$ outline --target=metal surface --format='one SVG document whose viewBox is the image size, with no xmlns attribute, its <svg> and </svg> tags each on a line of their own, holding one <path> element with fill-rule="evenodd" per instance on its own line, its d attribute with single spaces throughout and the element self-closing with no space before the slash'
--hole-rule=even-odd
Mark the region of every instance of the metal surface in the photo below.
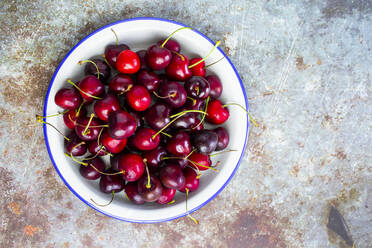
<svg viewBox="0 0 372 248">
<path fill-rule="evenodd" d="M 2 143 L 0 150 L 0 220 L 0 247 L 256 247 L 345 247 L 340 238 L 326 228 L 330 204 L 337 206 L 348 224 L 357 247 L 372 247 L 372 85 L 371 80 L 372 66 L 372 3 L 368 1 L 328 1 L 127 1 L 2 1 L 0 7 L 0 136 Z M 194 214 L 201 224 L 195 225 L 188 217 L 161 224 L 147 225 L 125 223 L 101 215 L 81 202 L 65 187 L 52 166 L 45 147 L 41 126 L 35 122 L 34 115 L 42 113 L 44 97 L 54 71 L 68 50 L 82 38 L 99 27 L 118 20 L 137 16 L 152 16 L 168 18 L 185 23 L 196 28 L 214 40 L 222 39 L 224 49 L 238 70 L 245 84 L 252 112 L 260 124 L 259 128 L 251 128 L 246 156 L 234 178 L 218 197 Z"/>
</svg>

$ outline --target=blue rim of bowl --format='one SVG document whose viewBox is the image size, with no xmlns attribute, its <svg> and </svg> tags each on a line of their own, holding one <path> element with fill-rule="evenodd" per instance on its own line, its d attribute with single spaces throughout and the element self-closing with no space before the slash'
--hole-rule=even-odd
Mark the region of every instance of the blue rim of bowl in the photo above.
<svg viewBox="0 0 372 248">
<path fill-rule="evenodd" d="M 245 150 L 249 131 L 249 120 L 247 117 L 247 130 L 245 138 L 244 144 L 241 155 L 233 171 L 230 176 L 221 188 L 217 192 L 204 202 L 198 206 L 188 212 L 175 216 L 169 218 L 153 220 L 140 220 L 124 218 L 116 216 L 97 208 L 91 203 L 87 201 L 83 198 L 70 186 L 62 175 L 57 166 L 52 155 L 49 144 L 47 133 L 47 129 L 46 124 L 43 124 L 44 135 L 47 148 L 50 157 L 54 167 L 57 172 L 62 180 L 69 189 L 73 193 L 82 201 L 86 204 L 100 213 L 118 220 L 135 223 L 141 223 L 145 224 L 156 223 L 164 222 L 174 220 L 185 216 L 189 213 L 191 213 L 201 208 L 217 196 L 226 186 L 232 178 L 236 172 L 239 166 L 244 155 Z M 175 21 L 162 18 L 148 17 L 137 17 L 122 20 L 109 24 L 98 29 L 89 34 L 77 43 L 67 54 L 63 59 L 56 70 L 53 76 L 48 89 L 45 99 L 44 106 L 43 115 L 46 116 L 47 104 L 48 104 L 49 94 L 54 82 L 55 78 L 65 61 L 76 48 L 80 46 L 83 42 L 93 35 L 103 30 L 120 23 L 135 21 L 140 20 L 148 20 L 161 21 L 176 24 L 181 26 L 186 27 L 187 25 Z M 225 54 L 219 46 L 218 49 L 224 56 L 230 64 L 234 71 L 238 79 L 244 96 L 245 104 L 246 109 L 248 110 L 248 102 L 244 86 L 238 72 L 230 60 Z M 190 29 L 195 32 L 210 42 L 214 47 L 215 43 L 202 33 L 195 29 Z"/>
</svg>

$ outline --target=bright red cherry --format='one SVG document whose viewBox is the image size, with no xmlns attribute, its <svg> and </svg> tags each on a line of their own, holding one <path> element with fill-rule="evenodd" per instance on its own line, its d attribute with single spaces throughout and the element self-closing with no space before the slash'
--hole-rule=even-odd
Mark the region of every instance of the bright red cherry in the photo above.
<svg viewBox="0 0 372 248">
<path fill-rule="evenodd" d="M 131 115 L 127 112 L 123 110 L 117 110 L 119 111 L 112 112 L 109 114 L 108 121 L 108 132 L 111 137 L 115 139 L 125 139 L 129 137 L 135 132 L 136 128 L 136 122 L 133 116 Z"/>
<path fill-rule="evenodd" d="M 116 63 L 116 67 L 119 72 L 126 74 L 133 74 L 139 71 L 140 67 L 140 59 L 136 53 L 130 50 L 124 50 L 118 55 Z"/>
<path fill-rule="evenodd" d="M 184 81 L 190 77 L 192 76 L 192 74 L 188 66 L 189 66 L 189 62 L 188 58 L 185 55 L 179 54 L 173 56 L 169 64 L 166 68 L 165 73 L 166 71 L 167 76 L 174 80 L 180 81 Z"/>
<path fill-rule="evenodd" d="M 82 99 L 79 93 L 80 92 L 73 88 L 62 88 L 56 93 L 55 98 L 55 102 L 58 106 L 63 108 L 66 109 L 74 109 L 78 108 L 81 103 L 82 103 Z"/>
<path fill-rule="evenodd" d="M 102 120 L 106 122 L 107 122 L 109 114 L 120 109 L 119 102 L 114 94 L 110 93 L 107 93 L 101 100 L 97 100 L 94 105 L 94 111 L 97 117 Z"/>
<path fill-rule="evenodd" d="M 138 149 L 142 151 L 146 151 L 155 149 L 159 144 L 160 142 L 160 135 L 155 135 L 157 136 L 153 138 L 153 137 L 156 133 L 157 132 L 149 128 L 140 128 L 135 134 L 132 140 L 133 145 Z"/>
<path fill-rule="evenodd" d="M 126 98 L 127 102 L 130 106 L 130 107 L 136 111 L 143 111 L 145 110 L 150 106 L 151 102 L 151 98 L 150 94 L 147 89 L 143 86 L 139 85 L 135 85 L 129 92 L 127 92 Z"/>
<path fill-rule="evenodd" d="M 186 192 L 186 188 L 191 192 L 197 190 L 199 185 L 199 180 L 197 176 L 197 174 L 192 168 L 188 167 L 186 167 L 183 171 L 185 179 L 185 183 L 184 188 L 180 190 L 180 191 L 184 193 Z"/>
<path fill-rule="evenodd" d="M 104 132 L 102 135 L 100 141 L 101 139 L 102 144 L 106 149 L 107 151 L 111 153 L 116 154 L 120 152 L 125 148 L 127 141 L 127 139 L 115 139 L 110 136 L 107 132 Z"/>
<path fill-rule="evenodd" d="M 184 156 L 188 155 L 191 151 L 191 145 L 189 136 L 184 132 L 179 132 L 171 138 L 167 145 L 167 150 L 172 154 L 176 156 Z"/>
<path fill-rule="evenodd" d="M 99 97 L 104 91 L 104 86 L 101 81 L 97 79 L 98 78 L 92 75 L 87 75 L 82 79 L 78 85 L 78 86 L 81 90 L 81 92 L 80 92 L 83 98 L 88 102 L 91 102 L 95 99 L 91 96 Z"/>
<path fill-rule="evenodd" d="M 156 44 L 151 46 L 147 49 L 146 58 L 146 60 L 149 67 L 154 70 L 162 70 L 166 68 L 169 64 L 171 60 L 172 56 L 171 52 L 166 48 Z"/>
<path fill-rule="evenodd" d="M 111 67 L 116 68 L 116 64 L 117 58 L 120 53 L 125 50 L 129 50 L 130 49 L 127 45 L 123 44 L 117 44 L 115 45 L 110 45 L 106 46 L 105 51 L 105 57 Z"/>
<path fill-rule="evenodd" d="M 133 182 L 139 180 L 142 176 L 144 173 L 145 169 L 145 165 L 143 161 L 143 159 L 140 155 L 132 153 L 128 153 L 130 154 L 125 154 L 120 157 L 118 161 L 118 167 L 119 171 L 124 170 L 125 172 L 122 176 L 125 180 L 129 182 Z"/>
<path fill-rule="evenodd" d="M 194 164 L 190 162 L 189 163 L 190 166 L 193 167 L 197 166 L 199 169 L 200 170 L 206 170 L 209 168 L 205 167 L 206 166 L 210 167 L 212 163 L 210 159 L 209 155 L 205 155 L 200 153 L 197 153 L 195 152 L 191 154 L 188 159 L 196 163 L 198 164 L 195 164 Z M 202 166 L 200 166 L 200 165 L 204 165 Z"/>
<path fill-rule="evenodd" d="M 175 189 L 174 189 L 163 187 L 162 193 L 158 200 L 157 199 L 157 203 L 162 204 L 166 204 L 170 202 L 171 202 L 175 195 L 176 191 Z"/>
<path fill-rule="evenodd" d="M 205 67 L 205 63 L 204 61 L 191 68 L 190 69 L 192 73 L 193 76 L 197 76 L 204 77 L 206 73 Z M 189 63 L 191 65 L 193 65 L 203 59 L 201 58 L 192 58 Z"/>
<path fill-rule="evenodd" d="M 207 114 L 206 118 L 209 123 L 218 125 L 223 123 L 226 122 L 229 117 L 229 112 L 227 108 L 223 106 L 219 100 L 214 100 L 210 102 L 209 103 L 207 109 Z"/>
</svg>

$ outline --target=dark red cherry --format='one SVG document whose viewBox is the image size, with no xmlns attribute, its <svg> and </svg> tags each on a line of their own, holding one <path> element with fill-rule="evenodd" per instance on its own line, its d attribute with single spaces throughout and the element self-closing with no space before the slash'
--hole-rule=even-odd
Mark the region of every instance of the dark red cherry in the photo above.
<svg viewBox="0 0 372 248">
<path fill-rule="evenodd" d="M 217 76 L 211 75 L 209 76 L 207 76 L 206 79 L 209 83 L 210 87 L 210 96 L 215 99 L 219 98 L 222 93 L 223 89 L 223 88 L 222 84 L 220 80 Z"/>
<path fill-rule="evenodd" d="M 184 186 L 185 182 L 185 178 L 181 169 L 178 165 L 174 164 L 167 164 L 161 169 L 160 174 L 160 179 L 162 183 L 165 187 L 172 188 L 178 190 L 182 189 Z"/>
<path fill-rule="evenodd" d="M 216 133 L 214 131 L 208 130 L 203 130 L 201 131 L 192 133 L 191 142 L 193 146 L 194 147 L 195 147 L 197 151 L 204 154 L 208 154 L 212 153 L 216 149 L 218 141 L 218 137 Z"/>
<path fill-rule="evenodd" d="M 171 126 L 176 129 L 189 129 L 193 126 L 196 125 L 196 117 L 195 113 L 189 112 L 184 115 L 176 120 L 177 121 L 173 122 Z M 174 112 L 179 112 L 186 111 L 186 109 L 182 108 Z"/>
<path fill-rule="evenodd" d="M 163 157 L 165 157 L 167 153 L 165 149 L 161 146 L 158 146 L 158 147 L 152 150 L 144 152 L 143 156 L 144 156 L 148 165 L 154 167 L 160 167 L 160 166 L 163 161 Z"/>
<path fill-rule="evenodd" d="M 107 65 L 105 61 L 101 59 L 89 59 L 97 65 L 99 73 L 99 80 L 104 83 L 105 83 L 110 76 L 111 68 Z M 96 66 L 92 63 L 86 63 L 85 66 L 84 71 L 85 75 L 92 75 L 96 77 L 98 76 L 98 74 Z"/>
<path fill-rule="evenodd" d="M 160 197 L 162 193 L 163 188 L 160 181 L 156 176 L 152 175 L 150 177 L 150 188 L 147 188 L 148 183 L 148 179 L 147 175 L 144 175 L 138 182 L 138 192 L 143 196 L 145 201 L 148 202 L 153 202 L 157 201 Z"/>
<path fill-rule="evenodd" d="M 95 99 L 91 96 L 99 97 L 104 91 L 104 86 L 101 81 L 97 79 L 98 78 L 92 75 L 88 75 L 83 78 L 78 85 L 82 92 L 80 92 L 82 97 L 88 102 L 91 102 Z"/>
<path fill-rule="evenodd" d="M 204 77 L 206 73 L 205 67 L 205 63 L 204 61 L 190 68 L 193 76 L 197 76 Z M 203 59 L 201 58 L 192 58 L 189 63 L 191 65 L 195 64 L 201 60 Z"/>
<path fill-rule="evenodd" d="M 125 183 L 121 176 L 119 175 L 102 175 L 99 183 L 100 187 L 100 190 L 104 193 L 110 193 L 114 192 L 116 193 L 121 191 L 124 189 Z M 106 173 L 114 173 L 116 172 L 110 169 L 106 171 L 104 172 Z"/>
<path fill-rule="evenodd" d="M 109 85 L 109 90 L 117 94 L 122 94 L 128 91 L 129 91 L 130 88 L 133 87 L 133 81 L 131 77 L 127 75 L 118 73 L 115 77 L 110 80 Z"/>
<path fill-rule="evenodd" d="M 185 103 L 187 98 L 187 94 L 184 88 L 180 83 L 173 81 L 167 81 L 169 82 L 164 82 L 160 84 L 159 89 L 158 91 L 160 96 L 164 98 L 163 100 L 167 103 L 172 107 L 177 108 L 183 106 Z"/>
<path fill-rule="evenodd" d="M 107 152 L 105 152 L 105 147 L 103 146 L 101 141 L 100 140 L 100 145 L 98 145 L 98 140 L 99 139 L 95 140 L 89 143 L 88 149 L 91 154 L 96 155 L 97 153 L 97 156 L 103 156 L 107 154 Z"/>
<path fill-rule="evenodd" d="M 136 123 L 134 117 L 132 116 L 127 112 L 123 110 L 119 110 L 109 114 L 108 121 L 108 132 L 111 137 L 115 139 L 125 139 L 129 137 L 135 132 L 136 128 Z"/>
<path fill-rule="evenodd" d="M 100 125 L 102 125 L 101 121 L 97 118 L 96 117 L 92 118 L 92 119 L 88 128 L 85 132 L 85 130 L 89 122 L 90 118 L 81 116 L 76 122 L 75 129 L 76 134 L 83 140 L 88 141 L 96 140 L 98 137 L 101 129 Z"/>
<path fill-rule="evenodd" d="M 210 159 L 209 155 L 198 153 L 195 152 L 191 154 L 188 159 L 196 163 L 198 164 L 195 164 L 189 161 L 189 164 L 190 166 L 195 168 L 196 165 L 201 171 L 209 169 L 208 168 L 204 166 L 206 166 L 210 167 L 212 163 L 212 162 Z"/>
<path fill-rule="evenodd" d="M 153 136 L 157 133 L 153 129 L 147 128 L 140 128 L 135 134 L 132 140 L 133 145 L 139 150 L 144 151 L 152 150 L 156 148 L 159 144 L 160 142 L 160 138 L 158 134 L 153 140 Z"/>
<path fill-rule="evenodd" d="M 116 171 L 120 171 L 118 166 L 118 162 L 120 158 L 123 154 L 121 153 L 117 154 L 112 155 L 114 156 L 110 156 L 110 164 L 112 169 Z"/>
<path fill-rule="evenodd" d="M 147 49 L 146 58 L 146 60 L 149 67 L 154 70 L 162 70 L 166 68 L 169 64 L 171 60 L 172 55 L 170 51 L 166 48 L 156 44 L 151 46 Z"/>
<path fill-rule="evenodd" d="M 110 93 L 108 93 L 102 97 L 104 99 L 98 100 L 96 101 L 94 105 L 94 111 L 97 117 L 103 121 L 107 122 L 109 114 L 116 111 L 120 109 L 119 102 L 114 94 Z"/>
<path fill-rule="evenodd" d="M 103 146 L 105 147 L 107 151 L 111 153 L 116 154 L 122 151 L 125 147 L 127 143 L 127 139 L 115 139 L 110 136 L 107 132 L 104 132 L 101 137 L 101 141 Z"/>
<path fill-rule="evenodd" d="M 217 135 L 218 137 L 218 141 L 217 146 L 215 150 L 218 151 L 225 149 L 228 146 L 229 142 L 229 135 L 227 131 L 224 127 L 219 127 L 213 130 Z"/>
<path fill-rule="evenodd" d="M 129 106 L 135 110 L 136 111 L 143 111 L 147 109 L 151 104 L 151 97 L 147 89 L 143 86 L 139 85 L 134 85 L 126 95 L 126 100 Z"/>
<path fill-rule="evenodd" d="M 172 39 L 169 39 L 164 46 L 166 48 L 171 51 L 174 51 L 178 53 L 180 52 L 181 48 L 178 42 Z M 161 46 L 164 42 L 166 40 L 161 40 L 157 42 L 157 45 Z"/>
<path fill-rule="evenodd" d="M 186 132 L 179 132 L 171 138 L 167 145 L 167 150 L 172 154 L 176 156 L 184 156 L 188 155 L 191 151 L 191 145 L 189 137 Z"/>
<path fill-rule="evenodd" d="M 142 117 L 140 113 L 142 112 L 137 112 L 133 110 L 128 110 L 128 113 L 134 117 L 136 123 L 136 127 L 137 129 L 141 127 L 143 127 L 144 123 L 143 117 Z"/>
<path fill-rule="evenodd" d="M 138 193 L 138 187 L 137 182 L 129 182 L 125 185 L 124 189 L 125 193 L 131 202 L 136 203 L 134 204 L 140 205 L 145 203 L 145 201 L 142 195 Z"/>
<path fill-rule="evenodd" d="M 166 204 L 170 202 L 171 202 L 175 195 L 176 191 L 175 189 L 174 189 L 163 187 L 162 193 L 158 200 L 157 199 L 157 203 L 162 204 Z"/>
<path fill-rule="evenodd" d="M 130 50 L 125 50 L 121 52 L 120 53 L 117 58 L 116 64 L 116 68 L 120 73 L 129 74 L 133 74 L 139 71 L 140 67 L 140 59 L 136 53 Z"/>
<path fill-rule="evenodd" d="M 182 169 L 186 168 L 186 167 L 188 164 L 188 160 L 184 158 L 181 158 L 177 159 L 169 159 L 165 160 L 167 161 L 167 163 L 171 164 L 175 164 L 179 166 Z"/>
<path fill-rule="evenodd" d="M 189 66 L 189 62 L 188 58 L 184 55 L 180 54 L 178 55 L 174 55 L 171 60 L 168 66 L 166 67 L 165 72 L 168 77 L 174 80 L 180 81 L 184 81 L 193 75 L 188 67 Z"/>
<path fill-rule="evenodd" d="M 128 153 L 130 154 L 125 154 L 120 157 L 118 161 L 118 167 L 119 171 L 124 170 L 125 172 L 122 176 L 126 181 L 131 182 L 136 181 L 140 179 L 144 173 L 145 169 L 145 165 L 143 161 L 143 159 L 140 155 L 132 153 Z"/>
<path fill-rule="evenodd" d="M 60 107 L 66 109 L 77 109 L 80 105 L 82 102 L 82 98 L 80 94 L 79 95 L 79 91 L 73 88 L 62 88 L 56 93 L 55 98 L 55 103 Z"/>
<path fill-rule="evenodd" d="M 210 87 L 208 81 L 202 77 L 198 76 L 193 76 L 186 80 L 184 87 L 188 95 L 189 96 L 195 99 L 205 99 L 209 96 L 210 92 Z"/>
<path fill-rule="evenodd" d="M 218 125 L 223 123 L 226 122 L 229 117 L 229 112 L 227 108 L 223 106 L 219 100 L 211 100 L 213 101 L 209 102 L 207 110 L 207 114 L 206 119 L 209 123 Z"/>
<path fill-rule="evenodd" d="M 184 188 L 180 190 L 180 191 L 184 193 L 186 192 L 186 188 L 190 191 L 188 192 L 192 192 L 198 189 L 199 183 L 199 179 L 197 176 L 197 174 L 194 169 L 190 168 L 191 167 L 186 167 L 183 171 L 185 179 L 185 183 Z"/>
<path fill-rule="evenodd" d="M 73 129 L 75 128 L 75 124 L 78 118 L 78 117 L 82 116 L 86 116 L 86 110 L 85 108 L 81 108 L 79 112 L 79 115 L 77 115 L 77 109 L 70 110 L 63 115 L 63 119 L 65 124 L 68 128 Z"/>
<path fill-rule="evenodd" d="M 146 56 L 147 51 L 145 50 L 140 50 L 136 52 L 140 60 L 140 70 L 145 69 L 147 70 L 151 68 L 147 65 Z"/>
<path fill-rule="evenodd" d="M 156 130 L 160 130 L 161 129 L 170 122 L 170 109 L 168 105 L 164 103 L 160 102 L 157 102 L 157 103 L 150 107 L 146 112 L 144 116 L 144 118 L 148 125 L 152 128 Z"/>
<path fill-rule="evenodd" d="M 73 156 L 81 156 L 85 154 L 87 150 L 87 146 L 86 142 L 84 142 L 73 132 L 67 136 L 69 139 L 69 141 L 65 140 L 64 145 L 65 143 L 65 152 Z"/>
<path fill-rule="evenodd" d="M 196 131 L 200 131 L 204 129 L 204 127 L 203 123 L 199 123 L 202 121 L 198 118 L 195 119 L 195 124 L 191 125 L 189 129 L 187 130 L 192 132 Z"/>
<path fill-rule="evenodd" d="M 152 92 L 153 91 L 157 91 L 158 87 L 159 87 L 160 81 L 159 77 L 154 72 L 144 69 L 137 74 L 137 83 L 146 87 L 148 91 Z"/>
<path fill-rule="evenodd" d="M 85 178 L 89 180 L 95 180 L 101 177 L 102 174 L 99 172 L 97 171 L 104 171 L 105 169 L 105 164 L 103 160 L 101 158 L 97 157 L 90 160 L 88 160 L 88 164 L 87 166 L 81 165 L 80 168 L 80 174 Z M 93 166 L 97 169 L 95 169 L 91 166 Z"/>
<path fill-rule="evenodd" d="M 192 100 L 188 98 L 187 99 L 185 105 L 184 104 L 185 109 L 192 110 L 199 110 L 203 108 L 205 103 L 206 102 L 202 99 L 196 99 Z"/>
<path fill-rule="evenodd" d="M 110 65 L 111 67 L 116 68 L 116 64 L 117 58 L 120 53 L 125 50 L 129 50 L 129 48 L 127 45 L 123 44 L 119 44 L 117 45 L 110 45 L 106 46 L 105 53 L 105 57 L 107 61 Z"/>
</svg>

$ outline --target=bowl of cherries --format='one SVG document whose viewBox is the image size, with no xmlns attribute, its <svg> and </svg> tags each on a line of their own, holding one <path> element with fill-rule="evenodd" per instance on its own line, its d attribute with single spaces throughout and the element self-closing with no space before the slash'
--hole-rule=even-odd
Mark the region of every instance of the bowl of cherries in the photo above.
<svg viewBox="0 0 372 248">
<path fill-rule="evenodd" d="M 64 182 L 75 195 L 92 208 L 111 217 L 131 222 L 150 223 L 167 221 L 187 215 L 196 222 L 190 214 L 212 200 L 227 184 L 235 173 L 244 154 L 249 125 L 246 97 L 244 87 L 234 66 L 218 46 L 220 42 L 215 43 L 199 32 L 183 24 L 159 18 L 135 18 L 117 22 L 96 30 L 73 47 L 60 64 L 52 79 L 46 96 L 43 116 L 37 116 L 38 121 L 44 124 L 44 133 L 48 152 L 56 170 Z"/>
</svg>

